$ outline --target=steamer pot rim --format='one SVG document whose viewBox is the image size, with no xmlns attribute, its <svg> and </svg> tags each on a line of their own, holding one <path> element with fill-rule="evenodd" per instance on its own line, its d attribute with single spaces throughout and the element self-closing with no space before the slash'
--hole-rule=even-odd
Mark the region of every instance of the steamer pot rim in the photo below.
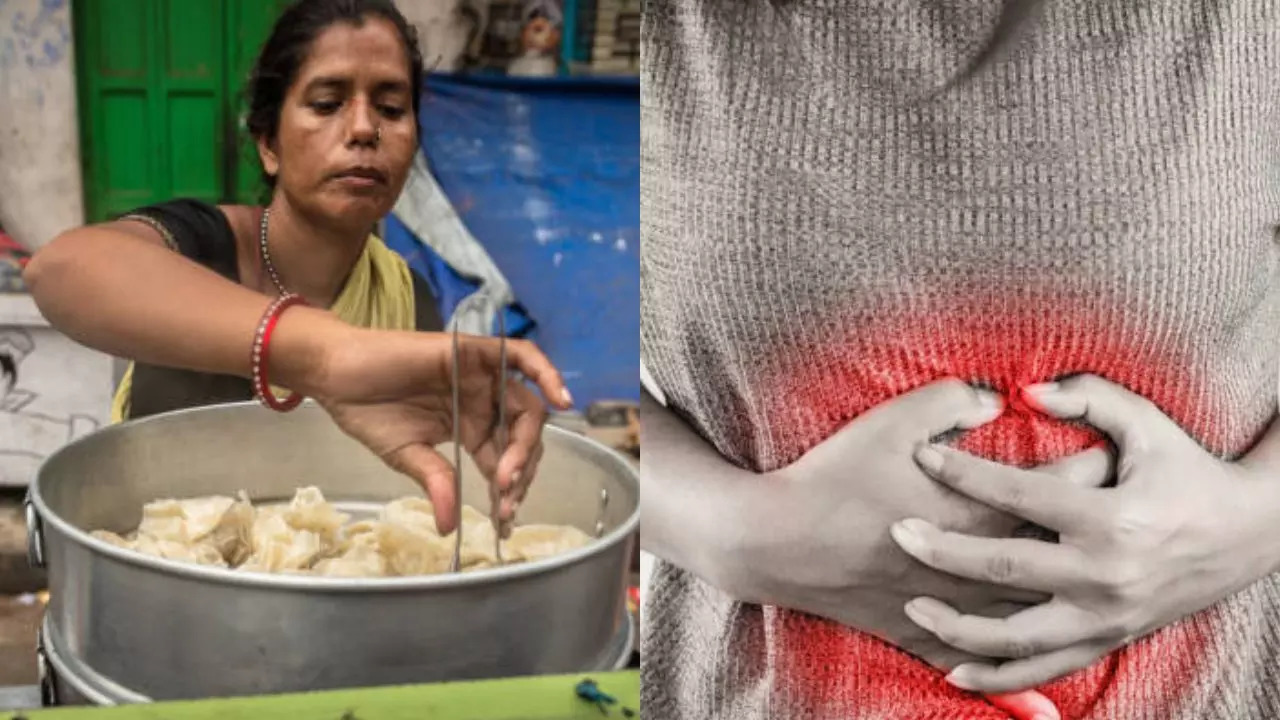
<svg viewBox="0 0 1280 720">
<path fill-rule="evenodd" d="M 41 482 L 48 466 L 86 441 L 106 434 L 123 432 L 136 425 L 161 421 L 172 416 L 230 407 L 257 407 L 257 403 L 245 402 L 180 410 L 109 426 L 60 448 L 45 460 L 29 488 L 28 496 L 42 525 L 55 529 L 71 541 L 95 553 L 148 570 L 226 585 L 238 585 L 272 590 L 334 592 L 397 592 L 470 588 L 505 582 L 536 575 L 576 564 L 624 542 L 639 526 L 639 501 L 629 516 L 611 531 L 583 548 L 536 561 L 471 572 L 361 579 L 349 578 L 245 572 L 149 556 L 120 548 L 94 537 L 52 512 L 43 497 Z M 545 425 L 543 432 L 582 445 L 615 461 L 639 495 L 639 473 L 622 454 L 589 437 L 552 425 Z"/>
</svg>

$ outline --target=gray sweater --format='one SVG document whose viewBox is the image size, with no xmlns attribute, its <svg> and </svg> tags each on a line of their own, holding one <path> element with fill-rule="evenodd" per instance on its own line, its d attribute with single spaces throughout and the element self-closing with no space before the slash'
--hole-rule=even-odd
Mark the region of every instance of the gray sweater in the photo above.
<svg viewBox="0 0 1280 720">
<path fill-rule="evenodd" d="M 1046 0 L 1004 3 L 973 0 L 646 0 L 642 48 L 642 357 L 665 396 L 730 462 L 761 471 L 787 465 L 866 408 L 939 377 L 957 375 L 1010 393 L 1022 384 L 1080 372 L 1098 373 L 1150 398 L 1210 452 L 1231 459 L 1250 449 L 1276 414 L 1280 346 L 1280 2 L 1274 0 Z M 857 631 L 785 609 L 738 604 L 685 572 L 660 564 L 647 600 L 643 646 L 644 713 L 660 720 L 1004 718 L 981 698 L 955 690 L 919 660 Z M 1184 720 L 1280 717 L 1280 578 L 1271 578 L 1042 689 L 1069 719 Z M 1083 448 L 1098 436 L 1015 408 L 995 423 L 960 439 L 962 448 L 1005 462 L 1031 466 Z"/>
</svg>

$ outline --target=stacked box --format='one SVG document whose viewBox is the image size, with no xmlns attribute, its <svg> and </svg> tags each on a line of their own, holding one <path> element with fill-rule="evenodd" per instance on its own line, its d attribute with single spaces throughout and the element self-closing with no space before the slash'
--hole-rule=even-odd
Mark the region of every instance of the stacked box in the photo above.
<svg viewBox="0 0 1280 720">
<path fill-rule="evenodd" d="M 605 73 L 629 73 L 638 71 L 640 25 L 642 0 L 594 0 L 593 37 L 591 56 L 591 66 L 593 71 Z"/>
</svg>

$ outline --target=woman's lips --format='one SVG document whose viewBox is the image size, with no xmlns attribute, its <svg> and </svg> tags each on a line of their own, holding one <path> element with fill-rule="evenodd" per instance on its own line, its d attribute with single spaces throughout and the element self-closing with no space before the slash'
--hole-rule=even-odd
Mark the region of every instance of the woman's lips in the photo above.
<svg viewBox="0 0 1280 720">
<path fill-rule="evenodd" d="M 386 185 L 387 177 L 384 172 L 376 168 L 361 166 L 346 169 L 334 175 L 332 179 L 341 184 L 356 188 L 372 188 Z"/>
</svg>

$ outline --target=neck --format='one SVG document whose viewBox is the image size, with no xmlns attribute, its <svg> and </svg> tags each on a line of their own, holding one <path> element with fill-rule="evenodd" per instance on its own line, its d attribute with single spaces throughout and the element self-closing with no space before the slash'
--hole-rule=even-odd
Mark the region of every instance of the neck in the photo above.
<svg viewBox="0 0 1280 720">
<path fill-rule="evenodd" d="M 364 249 L 369 229 L 337 228 L 321 219 L 309 216 L 293 208 L 282 195 L 277 195 L 270 206 L 268 244 L 271 260 L 285 289 L 290 292 L 302 295 L 312 306 L 329 308 L 339 295 L 355 263 Z M 270 277 L 263 277 L 271 290 Z"/>
</svg>

